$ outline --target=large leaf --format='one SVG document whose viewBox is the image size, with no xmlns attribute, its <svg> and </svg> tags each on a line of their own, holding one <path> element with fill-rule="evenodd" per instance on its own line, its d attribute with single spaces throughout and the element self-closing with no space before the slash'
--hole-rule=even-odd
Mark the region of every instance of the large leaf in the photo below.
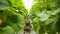
<svg viewBox="0 0 60 34">
<path fill-rule="evenodd" d="M 0 10 L 3 10 L 7 9 L 11 6 L 9 2 L 6 0 L 0 0 Z"/>
<path fill-rule="evenodd" d="M 20 31 L 24 26 L 25 21 L 24 23 L 24 17 L 23 16 L 19 14 L 20 15 L 15 15 L 10 17 L 12 18 L 7 20 L 9 21 L 7 21 L 8 25 L 9 25 L 13 28 L 15 32 Z"/>
<path fill-rule="evenodd" d="M 2 31 L 0 31 L 0 34 L 14 34 L 15 33 L 13 29 L 9 26 L 5 26 L 7 27 L 2 28 Z"/>
<path fill-rule="evenodd" d="M 9 0 L 12 4 L 13 7 L 17 7 L 21 5 L 22 5 L 22 0 Z"/>
</svg>

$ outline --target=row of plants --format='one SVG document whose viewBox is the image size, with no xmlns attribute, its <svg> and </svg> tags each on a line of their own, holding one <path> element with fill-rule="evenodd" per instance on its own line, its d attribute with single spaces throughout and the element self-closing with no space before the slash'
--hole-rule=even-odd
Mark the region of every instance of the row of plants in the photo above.
<svg viewBox="0 0 60 34">
<path fill-rule="evenodd" d="M 26 7 L 25 9 L 24 2 L 21 0 L 0 0 L 0 22 L 1 20 L 0 24 L 1 24 L 0 27 L 0 34 L 15 34 L 15 32 L 17 32 L 21 30 L 23 28 L 24 28 L 25 23 L 24 19 L 25 17 L 23 16 L 26 16 L 27 12 Z M 3 23 L 1 23 L 1 22 L 2 22 Z"/>
<path fill-rule="evenodd" d="M 35 0 L 33 5 L 32 6 L 31 11 L 30 9 L 32 23 L 34 28 L 33 29 L 40 34 L 46 34 L 44 33 L 53 34 L 57 34 L 55 33 L 60 32 L 60 26 L 59 28 L 60 24 L 60 0 Z"/>
</svg>

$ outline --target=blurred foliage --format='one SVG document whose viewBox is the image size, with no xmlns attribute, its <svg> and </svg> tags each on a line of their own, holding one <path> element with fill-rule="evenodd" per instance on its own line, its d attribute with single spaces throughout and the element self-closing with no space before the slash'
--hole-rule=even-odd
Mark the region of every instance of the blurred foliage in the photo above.
<svg viewBox="0 0 60 34">
<path fill-rule="evenodd" d="M 33 3 L 32 7 L 30 11 L 30 16 L 32 17 L 30 17 L 33 25 L 33 29 L 40 34 L 45 34 L 47 32 L 49 34 L 55 34 L 56 32 L 60 32 L 60 0 L 34 0 L 34 5 Z M 13 33 L 17 32 L 23 28 L 25 24 L 24 18 L 27 16 L 28 12 L 26 9 L 25 5 L 24 7 L 24 2 L 21 0 L 0 0 L 0 18 L 2 21 L 2 26 L 0 26 L 0 34 L 15 34 Z"/>
<path fill-rule="evenodd" d="M 5 26 L 7 27 L 2 28 L 0 32 L 0 34 L 14 34 L 14 30 L 9 26 Z"/>
<path fill-rule="evenodd" d="M 2 21 L 2 25 L 0 27 L 0 34 L 15 34 L 15 32 L 17 32 L 21 30 L 23 28 L 24 28 L 25 23 L 24 19 L 27 14 L 27 10 L 25 8 L 24 4 L 22 0 L 0 0 L 0 18 Z"/>
<path fill-rule="evenodd" d="M 31 17 L 32 23 L 34 28 L 33 29 L 37 32 L 39 32 L 39 34 L 45 34 L 47 32 L 49 34 L 56 34 L 56 32 L 60 32 L 60 26 L 59 28 L 60 23 L 59 19 L 60 21 L 60 1 L 59 3 L 60 0 L 35 0 L 33 5 L 32 6 L 31 10 L 30 11 L 31 15 L 30 19 Z"/>
</svg>

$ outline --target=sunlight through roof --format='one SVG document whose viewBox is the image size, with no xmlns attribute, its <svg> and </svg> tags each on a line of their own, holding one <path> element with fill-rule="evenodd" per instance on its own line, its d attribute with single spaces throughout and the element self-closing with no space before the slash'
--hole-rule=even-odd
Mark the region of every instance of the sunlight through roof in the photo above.
<svg viewBox="0 0 60 34">
<path fill-rule="evenodd" d="M 31 8 L 34 1 L 35 0 L 23 0 L 25 6 L 28 11 L 30 11 Z"/>
</svg>

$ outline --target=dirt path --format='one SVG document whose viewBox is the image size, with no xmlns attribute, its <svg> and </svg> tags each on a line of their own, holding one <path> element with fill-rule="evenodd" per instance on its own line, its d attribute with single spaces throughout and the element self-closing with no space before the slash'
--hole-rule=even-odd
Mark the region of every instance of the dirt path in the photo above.
<svg viewBox="0 0 60 34">
<path fill-rule="evenodd" d="M 16 33 L 14 34 L 24 34 L 24 31 L 22 30 Z M 32 34 L 36 34 L 36 32 L 32 30 L 31 33 Z M 28 32 L 27 34 L 29 34 Z"/>
</svg>

